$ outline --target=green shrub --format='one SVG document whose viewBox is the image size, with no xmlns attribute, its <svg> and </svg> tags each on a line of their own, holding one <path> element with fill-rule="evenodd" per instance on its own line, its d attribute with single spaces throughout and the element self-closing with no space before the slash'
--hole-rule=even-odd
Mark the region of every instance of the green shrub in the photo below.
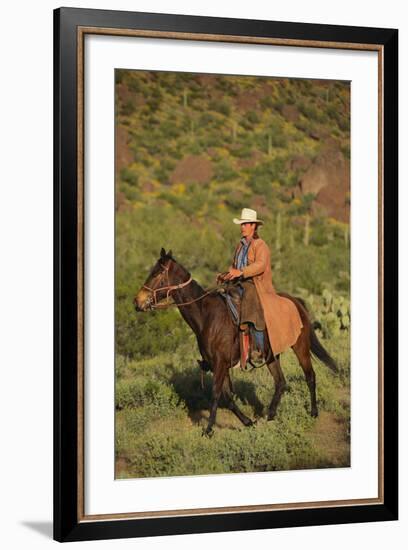
<svg viewBox="0 0 408 550">
<path fill-rule="evenodd" d="M 216 179 L 222 182 L 228 181 L 233 179 L 237 177 L 238 173 L 234 169 L 231 164 L 227 159 L 222 159 L 216 164 L 215 173 Z"/>
<path fill-rule="evenodd" d="M 157 409 L 163 411 L 172 410 L 178 405 L 179 399 L 177 395 L 172 388 L 162 382 L 155 380 L 148 380 L 136 378 L 130 381 L 126 380 L 122 380 L 118 382 L 115 389 L 116 401 L 116 407 L 120 409 L 132 407 L 143 407 L 148 405 L 152 405 Z"/>
</svg>

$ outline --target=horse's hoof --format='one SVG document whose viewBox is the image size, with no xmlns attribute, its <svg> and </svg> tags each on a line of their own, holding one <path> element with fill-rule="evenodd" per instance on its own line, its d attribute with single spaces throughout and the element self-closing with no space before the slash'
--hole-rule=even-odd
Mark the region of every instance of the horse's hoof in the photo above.
<svg viewBox="0 0 408 550">
<path fill-rule="evenodd" d="M 245 421 L 245 427 L 255 427 L 257 422 L 256 421 L 256 420 L 253 421 L 249 419 L 246 423 Z"/>
<path fill-rule="evenodd" d="M 202 437 L 204 437 L 211 438 L 214 434 L 214 432 L 212 428 L 208 429 L 209 428 L 202 430 Z"/>
<path fill-rule="evenodd" d="M 267 421 L 271 421 L 275 419 L 276 417 L 276 412 L 272 412 L 274 413 L 269 413 L 267 417 Z"/>
</svg>

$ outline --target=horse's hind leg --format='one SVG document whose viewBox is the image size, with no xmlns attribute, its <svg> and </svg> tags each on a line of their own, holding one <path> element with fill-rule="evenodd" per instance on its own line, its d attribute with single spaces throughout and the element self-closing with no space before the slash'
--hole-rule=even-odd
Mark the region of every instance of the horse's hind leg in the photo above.
<svg viewBox="0 0 408 550">
<path fill-rule="evenodd" d="M 274 379 L 275 387 L 275 391 L 271 402 L 269 408 L 268 413 L 267 420 L 272 420 L 275 418 L 278 405 L 279 405 L 282 395 L 287 388 L 286 381 L 280 365 L 280 360 L 278 355 L 273 362 L 267 363 L 267 366 Z"/>
<path fill-rule="evenodd" d="M 244 414 L 239 408 L 235 402 L 233 398 L 232 386 L 230 376 L 228 372 L 225 378 L 223 388 L 223 395 L 226 401 L 228 407 L 237 417 L 245 426 L 253 426 L 253 421 Z"/>
<path fill-rule="evenodd" d="M 304 372 L 305 378 L 309 389 L 311 400 L 311 417 L 318 417 L 318 411 L 316 395 L 316 378 L 311 359 L 310 348 L 307 341 L 307 335 L 302 331 L 301 335 L 293 347 L 295 353 Z"/>
</svg>

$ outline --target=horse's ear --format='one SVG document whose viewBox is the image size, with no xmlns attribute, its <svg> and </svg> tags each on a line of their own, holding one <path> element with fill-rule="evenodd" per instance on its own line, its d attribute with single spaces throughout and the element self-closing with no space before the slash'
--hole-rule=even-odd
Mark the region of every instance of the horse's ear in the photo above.
<svg viewBox="0 0 408 550">
<path fill-rule="evenodd" d="M 172 252 L 170 249 L 167 253 L 168 256 L 171 257 L 172 257 Z"/>
<path fill-rule="evenodd" d="M 162 257 L 163 259 L 166 255 L 166 252 L 164 248 L 162 246 L 160 254 L 161 259 Z"/>
</svg>

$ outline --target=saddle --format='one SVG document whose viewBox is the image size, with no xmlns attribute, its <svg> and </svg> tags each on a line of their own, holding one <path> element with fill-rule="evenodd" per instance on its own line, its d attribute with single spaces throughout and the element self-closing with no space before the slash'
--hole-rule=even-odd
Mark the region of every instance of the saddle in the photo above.
<svg viewBox="0 0 408 550">
<path fill-rule="evenodd" d="M 240 365 L 242 370 L 247 370 L 247 362 L 253 369 L 265 365 L 265 350 L 260 350 L 257 348 L 254 329 L 252 324 L 240 326 L 241 308 L 241 292 L 238 284 L 229 284 L 218 291 L 225 300 L 232 320 L 239 330 L 240 356 Z M 266 337 L 264 330 L 264 338 Z"/>
</svg>

